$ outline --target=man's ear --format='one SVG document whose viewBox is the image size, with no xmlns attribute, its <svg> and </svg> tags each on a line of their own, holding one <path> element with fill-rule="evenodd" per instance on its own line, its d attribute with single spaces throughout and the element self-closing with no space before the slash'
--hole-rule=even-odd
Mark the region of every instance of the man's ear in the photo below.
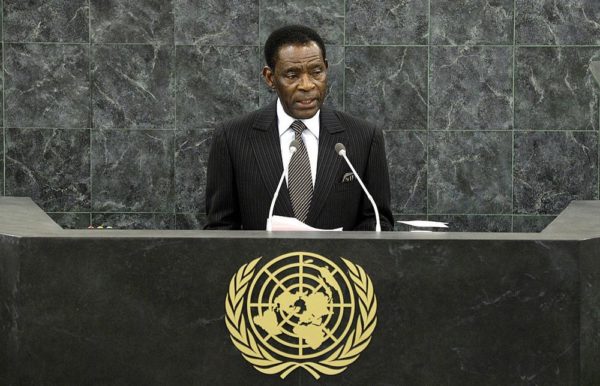
<svg viewBox="0 0 600 386">
<path fill-rule="evenodd" d="M 325 68 L 328 69 L 328 63 L 327 59 L 324 59 Z"/>
<path fill-rule="evenodd" d="M 274 81 L 274 74 L 272 69 L 268 66 L 264 66 L 262 72 L 262 73 L 264 80 L 268 87 L 272 89 L 275 88 Z"/>
</svg>

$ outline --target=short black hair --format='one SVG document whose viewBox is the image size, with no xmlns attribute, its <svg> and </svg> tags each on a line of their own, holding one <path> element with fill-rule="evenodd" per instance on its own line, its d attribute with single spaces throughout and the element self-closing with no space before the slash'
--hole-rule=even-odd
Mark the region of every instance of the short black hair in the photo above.
<svg viewBox="0 0 600 386">
<path fill-rule="evenodd" d="M 288 25 L 272 31 L 265 43 L 264 50 L 265 59 L 268 66 L 273 70 L 275 69 L 276 56 L 280 48 L 285 45 L 304 45 L 314 41 L 318 45 L 322 53 L 323 59 L 326 59 L 326 51 L 324 41 L 316 31 L 308 27 L 300 25 Z"/>
</svg>

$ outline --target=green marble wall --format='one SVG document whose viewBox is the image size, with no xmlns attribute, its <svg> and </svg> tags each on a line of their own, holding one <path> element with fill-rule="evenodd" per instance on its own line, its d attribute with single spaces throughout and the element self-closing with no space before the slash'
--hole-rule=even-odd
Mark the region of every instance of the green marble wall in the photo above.
<svg viewBox="0 0 600 386">
<path fill-rule="evenodd" d="M 600 60 L 600 4 L 596 0 L 558 1 L 550 0 L 404 0 L 365 1 L 267 0 L 51 0 L 40 2 L 2 0 L 2 144 L 0 148 L 1 194 L 30 196 L 63 227 L 74 228 L 102 225 L 123 228 L 196 229 L 204 223 L 204 186 L 206 161 L 212 130 L 219 121 L 267 104 L 273 97 L 260 78 L 262 44 L 272 29 L 292 21 L 308 24 L 319 30 L 326 40 L 331 67 L 328 102 L 332 106 L 377 122 L 385 131 L 393 192 L 392 205 L 397 219 L 425 218 L 450 221 L 454 231 L 536 231 L 544 228 L 572 199 L 599 199 L 598 137 L 599 125 L 598 87 L 589 70 L 590 61 Z"/>
</svg>

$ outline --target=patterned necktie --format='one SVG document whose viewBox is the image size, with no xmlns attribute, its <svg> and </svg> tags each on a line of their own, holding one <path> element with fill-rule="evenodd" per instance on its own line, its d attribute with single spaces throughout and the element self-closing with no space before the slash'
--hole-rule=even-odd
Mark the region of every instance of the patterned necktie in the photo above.
<svg viewBox="0 0 600 386">
<path fill-rule="evenodd" d="M 307 150 L 301 136 L 306 127 L 299 119 L 292 123 L 291 127 L 295 133 L 295 138 L 299 143 L 299 147 L 292 157 L 289 163 L 288 174 L 288 187 L 295 217 L 300 221 L 305 222 L 308 214 L 313 192 L 312 180 L 310 163 Z"/>
</svg>

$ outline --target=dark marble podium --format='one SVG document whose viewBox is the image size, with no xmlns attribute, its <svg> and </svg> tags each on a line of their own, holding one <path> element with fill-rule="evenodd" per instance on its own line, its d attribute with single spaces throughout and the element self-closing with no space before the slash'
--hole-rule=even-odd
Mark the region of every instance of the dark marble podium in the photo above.
<svg viewBox="0 0 600 386">
<path fill-rule="evenodd" d="M 0 197 L 0 385 L 14 385 L 418 385 L 600 385 L 600 201 L 573 202 L 544 232 L 536 234 L 420 233 L 293 233 L 186 231 L 63 230 L 29 199 Z M 273 258 L 289 251 L 311 251 L 334 259 L 344 255 L 363 267 L 372 279 L 378 299 L 378 324 L 370 345 L 344 373 L 316 381 L 300 368 L 285 379 L 260 374 L 247 363 L 230 341 L 224 321 L 224 301 L 229 281 L 241 265 L 256 257 Z"/>
</svg>

